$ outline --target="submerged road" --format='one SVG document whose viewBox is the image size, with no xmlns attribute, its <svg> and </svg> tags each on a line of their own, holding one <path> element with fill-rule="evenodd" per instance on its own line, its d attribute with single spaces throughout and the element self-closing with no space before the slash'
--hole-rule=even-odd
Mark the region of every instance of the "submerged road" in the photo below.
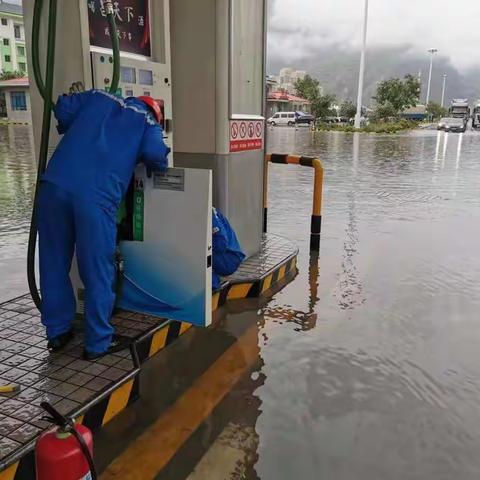
<svg viewBox="0 0 480 480">
<path fill-rule="evenodd" d="M 301 248 L 298 278 L 264 304 L 248 303 L 235 305 L 213 330 L 193 329 L 151 362 L 145 373 L 143 399 L 122 415 L 117 425 L 107 426 L 101 437 L 109 446 L 97 452 L 99 462 L 106 452 L 117 457 L 105 470 L 102 478 L 143 479 L 328 479 L 469 480 L 480 476 L 480 370 L 478 313 L 480 304 L 478 237 L 480 233 L 480 134 L 469 132 L 463 135 L 422 131 L 389 136 L 326 132 L 313 135 L 305 129 L 279 128 L 269 131 L 269 151 L 320 156 L 325 168 L 325 179 L 322 244 L 319 258 L 308 255 L 312 171 L 295 166 L 273 165 L 270 172 L 269 231 L 297 240 Z M 26 235 L 34 174 L 29 130 L 24 127 L 0 128 L 0 298 L 6 299 L 25 290 L 23 275 Z"/>
</svg>

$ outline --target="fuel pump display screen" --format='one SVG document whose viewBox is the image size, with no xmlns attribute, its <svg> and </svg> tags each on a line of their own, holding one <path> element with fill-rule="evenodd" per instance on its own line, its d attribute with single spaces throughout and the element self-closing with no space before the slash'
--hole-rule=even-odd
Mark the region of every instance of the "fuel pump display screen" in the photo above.
<svg viewBox="0 0 480 480">
<path fill-rule="evenodd" d="M 149 0 L 119 0 L 113 2 L 118 33 L 121 51 L 132 53 L 148 57 L 151 57 L 151 43 L 149 19 Z M 98 47 L 111 48 L 111 42 L 110 35 L 106 18 L 106 13 L 104 5 L 105 0 L 86 0 L 88 6 L 90 45 Z"/>
</svg>

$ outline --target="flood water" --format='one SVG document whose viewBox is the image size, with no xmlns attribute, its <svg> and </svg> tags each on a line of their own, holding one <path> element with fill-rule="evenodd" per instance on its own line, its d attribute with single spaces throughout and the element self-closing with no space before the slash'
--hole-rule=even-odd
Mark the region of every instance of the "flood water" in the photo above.
<svg viewBox="0 0 480 480">
<path fill-rule="evenodd" d="M 0 126 L 0 282 L 0 301 L 4 301 L 26 292 L 26 264 L 25 260 L 32 201 L 33 197 L 36 173 L 36 165 L 33 156 L 33 137 L 30 126 L 12 125 L 10 126 Z"/>
<path fill-rule="evenodd" d="M 300 245 L 299 276 L 261 309 L 229 315 L 226 323 L 235 331 L 235 321 L 246 322 L 257 330 L 258 356 L 252 370 L 231 391 L 221 415 L 232 440 L 241 431 L 245 453 L 243 473 L 231 477 L 215 476 L 215 466 L 208 478 L 365 480 L 382 479 L 414 480 L 471 479 L 480 477 L 480 254 L 480 134 L 456 135 L 425 131 L 390 136 L 326 132 L 313 135 L 305 129 L 279 128 L 269 131 L 269 152 L 320 156 L 325 168 L 325 182 L 321 249 L 319 259 L 308 254 L 313 172 L 305 167 L 274 165 L 270 169 L 269 202 L 269 231 L 295 240 Z M 19 289 L 23 278 L 25 247 L 34 177 L 30 132 L 27 127 L 0 128 L 0 299 L 11 293 L 10 278 L 17 278 Z"/>
<path fill-rule="evenodd" d="M 480 221 L 480 135 L 470 132 L 463 136 L 426 131 L 394 136 L 330 133 L 315 134 L 291 129 L 271 130 L 269 150 L 319 156 L 326 167 L 322 237 L 317 286 L 309 282 L 308 236 L 312 173 L 299 167 L 274 166 L 270 180 L 270 231 L 293 238 L 301 245 L 299 278 L 282 291 L 265 310 L 265 326 L 261 327 L 264 384 L 254 392 L 262 404 L 255 428 L 259 438 L 258 457 L 254 469 L 261 479 L 472 479 L 480 476 L 480 321 L 480 260 L 479 249 Z M 318 297 L 311 303 L 311 290 Z M 290 311 L 297 312 L 292 323 Z"/>
</svg>

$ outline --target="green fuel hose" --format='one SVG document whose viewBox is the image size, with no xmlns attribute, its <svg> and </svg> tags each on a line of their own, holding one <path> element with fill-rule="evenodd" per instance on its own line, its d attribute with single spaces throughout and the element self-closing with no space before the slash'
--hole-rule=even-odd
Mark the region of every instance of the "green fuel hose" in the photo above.
<svg viewBox="0 0 480 480">
<path fill-rule="evenodd" d="M 35 258 L 37 234 L 37 223 L 36 218 L 37 200 L 40 180 L 45 171 L 48 158 L 48 153 L 51 119 L 53 104 L 52 100 L 53 88 L 56 35 L 57 9 L 57 0 L 50 0 L 49 6 L 49 10 L 46 71 L 46 82 L 44 88 L 39 67 L 39 37 L 41 13 L 43 4 L 43 0 L 36 0 L 34 9 L 35 13 L 32 30 L 32 45 L 33 65 L 38 65 L 38 72 L 36 72 L 35 77 L 40 93 L 43 97 L 44 101 L 44 105 L 41 140 L 37 171 L 37 176 L 34 203 L 32 213 L 27 254 L 27 278 L 30 292 L 33 300 L 38 309 L 41 311 L 41 298 L 38 289 L 35 274 Z"/>
<path fill-rule="evenodd" d="M 120 48 L 118 35 L 114 12 L 112 6 L 112 9 L 107 8 L 107 19 L 109 27 L 110 34 L 110 38 L 112 39 L 113 63 L 113 72 L 111 85 L 109 90 L 111 94 L 116 94 L 118 88 L 120 76 Z"/>
<path fill-rule="evenodd" d="M 37 202 L 40 180 L 46 169 L 48 159 L 49 141 L 52 111 L 54 104 L 52 99 L 54 75 L 56 39 L 57 7 L 57 0 L 50 0 L 49 7 L 46 74 L 45 84 L 43 81 L 40 63 L 39 42 L 41 17 L 43 6 L 43 0 L 35 0 L 32 30 L 32 43 L 31 47 L 33 71 L 38 90 L 44 101 L 43 117 L 40 149 L 38 163 L 35 193 L 29 236 L 27 255 L 27 279 L 31 296 L 37 308 L 41 311 L 41 298 L 36 281 L 35 268 L 36 245 L 38 231 L 36 218 Z M 118 88 L 120 73 L 120 47 L 112 1 L 106 3 L 107 17 L 112 44 L 113 56 L 113 72 L 110 92 L 115 94 Z"/>
<path fill-rule="evenodd" d="M 45 99 L 45 86 L 42 77 L 39 58 L 40 58 L 39 51 L 39 46 L 40 24 L 41 14 L 43 7 L 43 0 L 36 0 L 34 6 L 33 20 L 32 29 L 32 41 L 31 45 L 32 59 L 33 70 L 34 76 L 39 92 L 43 99 Z"/>
</svg>

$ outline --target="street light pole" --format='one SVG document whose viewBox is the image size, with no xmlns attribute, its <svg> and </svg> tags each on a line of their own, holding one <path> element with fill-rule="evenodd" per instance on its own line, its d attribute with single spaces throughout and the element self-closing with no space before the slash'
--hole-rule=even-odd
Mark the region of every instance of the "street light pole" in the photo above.
<svg viewBox="0 0 480 480">
<path fill-rule="evenodd" d="M 442 95 L 441 106 L 444 107 L 445 94 L 446 88 L 446 84 L 447 74 L 444 74 L 443 77 L 443 84 Z"/>
<path fill-rule="evenodd" d="M 365 0 L 364 14 L 363 35 L 363 43 L 362 47 L 360 63 L 359 80 L 358 86 L 357 109 L 354 126 L 357 130 L 361 127 L 362 105 L 363 98 L 364 76 L 365 70 L 366 48 L 367 37 L 368 15 L 369 0 Z"/>
<path fill-rule="evenodd" d="M 438 50 L 434 48 L 432 48 L 427 51 L 431 54 L 430 64 L 429 77 L 429 78 L 427 90 L 426 105 L 427 109 L 430 99 L 431 82 L 432 76 L 433 62 L 434 54 L 438 52 Z"/>
</svg>

